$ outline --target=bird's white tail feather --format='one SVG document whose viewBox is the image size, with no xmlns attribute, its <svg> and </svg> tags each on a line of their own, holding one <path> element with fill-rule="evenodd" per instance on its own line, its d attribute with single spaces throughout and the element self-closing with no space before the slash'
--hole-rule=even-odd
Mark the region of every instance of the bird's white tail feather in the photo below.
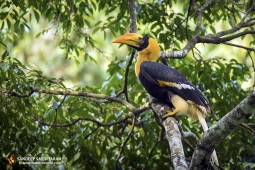
<svg viewBox="0 0 255 170">
<path fill-rule="evenodd" d="M 202 126 L 204 132 L 206 132 L 208 129 L 208 127 L 204 117 L 205 116 L 201 115 L 203 114 L 198 111 L 200 113 L 197 114 L 199 121 Z M 215 149 L 212 154 L 212 160 L 218 167 L 219 165 L 218 160 Z"/>
<path fill-rule="evenodd" d="M 218 166 L 219 166 L 219 164 L 217 156 L 215 149 L 212 154 L 212 159 L 214 163 Z"/>
</svg>

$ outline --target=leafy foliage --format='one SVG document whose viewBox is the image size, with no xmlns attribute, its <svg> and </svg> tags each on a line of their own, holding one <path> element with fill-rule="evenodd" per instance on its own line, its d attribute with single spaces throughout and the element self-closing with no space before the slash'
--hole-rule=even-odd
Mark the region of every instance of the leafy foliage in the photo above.
<svg viewBox="0 0 255 170">
<path fill-rule="evenodd" d="M 24 156 L 39 157 L 62 157 L 63 165 L 49 165 L 45 164 L 33 165 L 22 165 L 18 162 L 12 166 L 15 168 L 60 169 L 80 168 L 85 169 L 111 169 L 115 167 L 126 169 L 140 169 L 147 167 L 161 169 L 168 169 L 171 165 L 168 143 L 162 140 L 161 129 L 155 120 L 152 111 L 148 109 L 136 115 L 134 124 L 134 108 L 138 109 L 150 100 L 134 74 L 134 65 L 129 66 L 129 56 L 120 60 L 119 55 L 123 56 L 125 52 L 117 53 L 111 58 L 107 70 L 108 77 L 101 83 L 97 85 L 83 85 L 70 88 L 66 85 L 64 79 L 45 76 L 44 72 L 36 69 L 10 54 L 12 50 L 31 28 L 34 19 L 38 25 L 42 20 L 46 20 L 54 26 L 55 36 L 61 37 L 58 41 L 58 47 L 66 53 L 62 57 L 68 60 L 75 60 L 78 67 L 81 67 L 81 57 L 83 62 L 93 61 L 101 65 L 89 51 L 95 48 L 99 53 L 103 53 L 96 35 L 101 34 L 104 40 L 103 44 L 110 43 L 112 38 L 126 32 L 130 21 L 127 1 L 97 1 L 93 0 L 83 1 L 44 1 L 40 0 L 14 1 L 7 0 L 1 3 L 0 14 L 1 21 L 0 42 L 1 57 L 0 62 L 0 126 L 1 130 L 0 145 L 1 153 L 0 168 L 10 168 L 5 158 L 15 154 L 15 158 Z M 211 102 L 214 111 L 217 117 L 221 118 L 231 110 L 243 99 L 248 96 L 254 85 L 243 85 L 253 76 L 254 66 L 252 58 L 255 53 L 245 55 L 246 51 L 236 54 L 230 59 L 221 55 L 222 49 L 218 49 L 217 58 L 213 55 L 208 58 L 201 48 L 196 46 L 186 58 L 178 60 L 169 59 L 168 64 L 174 67 L 191 80 L 207 97 Z M 166 0 L 146 2 L 136 1 L 136 8 L 140 33 L 149 33 L 159 41 L 163 51 L 181 50 L 194 34 L 197 17 L 196 13 L 189 2 L 170 1 Z M 245 122 L 248 127 L 244 126 L 238 128 L 216 148 L 221 166 L 229 169 L 253 169 L 255 164 L 254 155 L 255 151 L 254 120 L 254 115 Z M 240 22 L 244 13 L 253 5 L 254 1 L 218 1 L 203 10 L 202 30 L 201 35 L 214 34 L 230 28 Z M 203 133 L 196 122 L 184 117 L 180 117 L 180 123 L 185 131 L 191 131 L 199 137 Z M 190 139 L 185 139 L 184 148 L 186 157 L 191 159 L 195 143 Z M 254 35 L 246 34 L 241 37 L 252 45 L 255 41 Z M 36 32 L 35 38 L 39 39 L 53 28 L 49 27 L 40 32 Z M 127 94 L 122 93 L 124 81 L 128 79 Z M 208 120 L 211 125 L 216 122 L 212 115 L 208 115 Z M 232 47 L 225 46 L 223 50 L 231 52 Z M 202 48 L 207 48 L 213 50 L 214 46 L 206 45 Z M 198 1 L 196 5 L 201 6 L 206 2 Z M 250 18 L 254 18 L 254 11 L 250 13 Z M 216 26 L 217 22 L 221 22 L 220 27 Z M 119 162 L 115 162 L 120 153 Z M 128 76 L 126 72 L 127 66 L 129 69 Z M 127 145 L 123 144 L 127 139 Z"/>
</svg>

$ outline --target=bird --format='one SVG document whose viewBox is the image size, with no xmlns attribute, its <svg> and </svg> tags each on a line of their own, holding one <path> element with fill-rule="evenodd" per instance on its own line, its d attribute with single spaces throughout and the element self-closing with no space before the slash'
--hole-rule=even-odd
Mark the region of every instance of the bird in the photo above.
<svg viewBox="0 0 255 170">
<path fill-rule="evenodd" d="M 153 38 L 146 34 L 141 35 L 136 33 L 127 33 L 113 40 L 112 43 L 116 43 L 123 44 L 130 46 L 138 51 L 138 57 L 135 66 L 135 73 L 137 77 L 149 95 L 160 102 L 165 104 L 169 106 L 173 110 L 167 110 L 165 115 L 162 118 L 164 119 L 170 116 L 173 116 L 181 114 L 186 115 L 196 120 L 198 119 L 205 133 L 208 129 L 208 127 L 205 118 L 207 114 L 212 112 L 211 106 L 206 98 L 185 76 L 175 69 L 163 64 L 155 62 L 160 58 L 160 48 L 158 42 Z M 215 149 L 212 154 L 212 160 L 218 167 L 219 165 Z"/>
</svg>

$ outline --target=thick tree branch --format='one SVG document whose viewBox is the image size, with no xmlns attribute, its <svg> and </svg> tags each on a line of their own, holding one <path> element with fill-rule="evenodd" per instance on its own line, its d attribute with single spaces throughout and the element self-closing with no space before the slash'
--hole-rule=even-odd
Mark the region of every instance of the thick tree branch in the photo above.
<svg viewBox="0 0 255 170">
<path fill-rule="evenodd" d="M 216 1 L 217 0 L 210 0 L 206 1 L 202 7 L 198 9 L 195 5 L 195 3 L 193 0 L 193 5 L 195 8 L 197 15 L 197 19 L 196 24 L 197 22 L 195 30 L 194 37 L 198 36 L 200 32 L 202 20 L 202 13 L 206 7 L 207 7 L 212 4 L 212 3 Z"/>
<path fill-rule="evenodd" d="M 169 110 L 170 108 L 166 105 L 160 103 L 154 102 L 152 102 L 151 105 L 152 108 L 158 118 L 155 118 L 160 121 L 159 123 L 164 127 L 167 140 L 169 144 L 171 152 L 171 159 L 175 170 L 183 170 L 188 169 L 187 163 L 186 162 L 182 144 L 181 139 L 182 141 L 181 133 L 179 130 L 177 121 L 176 120 L 174 117 L 169 117 L 167 118 L 163 121 L 161 117 L 164 115 L 165 115 L 165 110 Z"/>
<path fill-rule="evenodd" d="M 130 17 L 130 25 L 129 32 L 133 33 L 137 33 L 137 24 L 136 26 L 137 20 L 137 13 L 136 9 L 135 2 L 134 0 L 128 0 L 128 6 Z"/>
<path fill-rule="evenodd" d="M 255 34 L 255 30 L 249 30 L 241 32 L 240 32 L 233 35 L 232 35 L 225 37 L 221 38 L 217 36 L 219 34 L 212 35 L 210 34 L 206 36 L 200 36 L 202 37 L 198 36 L 197 39 L 197 43 L 207 43 L 218 44 L 232 40 L 247 34 Z"/>
<path fill-rule="evenodd" d="M 136 108 L 133 105 L 126 101 L 115 97 L 108 96 L 104 94 L 96 94 L 92 93 L 80 92 L 65 90 L 67 91 L 52 90 L 48 90 L 36 88 L 31 87 L 31 91 L 41 93 L 49 94 L 60 95 L 64 95 L 79 96 L 95 98 L 100 99 L 104 99 L 115 102 L 122 104 L 127 107 L 130 111 L 135 111 Z"/>
<path fill-rule="evenodd" d="M 0 93 L 4 94 L 8 94 L 8 95 L 17 97 L 21 98 L 25 98 L 31 96 L 34 92 L 31 90 L 29 93 L 25 94 L 20 94 L 16 92 L 3 90 L 4 89 L 0 89 Z"/>
<path fill-rule="evenodd" d="M 26 94 L 20 94 L 16 92 L 3 90 L 4 89 L 0 89 L 0 93 L 5 94 L 9 94 L 7 95 L 23 98 L 28 97 L 32 95 L 35 92 L 49 94 L 59 95 L 63 95 L 68 96 L 66 95 L 75 96 L 79 96 L 95 98 L 100 99 L 104 99 L 115 102 L 119 103 L 124 105 L 132 111 L 135 110 L 135 107 L 126 101 L 118 98 L 109 96 L 102 94 L 98 94 L 82 92 L 72 91 L 67 90 L 63 91 L 57 90 L 49 90 L 36 88 L 30 87 L 31 91 Z"/>
<path fill-rule="evenodd" d="M 228 41 L 232 40 L 247 34 L 255 34 L 255 31 L 253 30 L 249 30 L 238 33 L 227 37 L 221 38 L 220 37 L 231 33 L 233 30 L 231 29 L 229 30 L 215 34 L 214 35 L 210 34 L 205 36 L 198 36 L 194 37 L 190 40 L 188 42 L 184 48 L 182 50 L 176 51 L 161 52 L 160 56 L 162 57 L 160 58 L 184 58 L 192 48 L 194 48 L 197 43 L 210 43 L 217 44 L 224 43 Z M 255 26 L 255 23 L 253 23 L 254 24 Z"/>
<path fill-rule="evenodd" d="M 80 121 L 90 121 L 98 125 L 99 126 L 110 126 L 122 123 L 127 122 L 127 119 L 136 116 L 149 109 L 149 103 L 145 103 L 145 104 L 137 108 L 136 108 L 131 104 L 124 100 L 120 99 L 116 97 L 113 97 L 102 94 L 98 94 L 82 92 L 73 91 L 65 90 L 67 91 L 52 90 L 48 90 L 30 87 L 31 91 L 26 94 L 20 94 L 16 92 L 8 91 L 0 89 L 0 93 L 9 95 L 11 96 L 23 98 L 31 96 L 34 92 L 41 93 L 58 95 L 62 95 L 67 96 L 67 95 L 74 96 L 79 96 L 93 98 L 108 100 L 108 101 L 115 102 L 119 103 L 127 107 L 131 112 L 125 116 L 114 122 L 104 123 L 99 121 L 95 119 L 87 118 L 79 118 L 70 123 L 66 124 L 54 124 L 56 123 L 51 124 L 43 122 L 36 118 L 33 118 L 37 121 L 42 125 L 56 127 L 68 127 L 73 125 Z M 134 125 L 138 125 L 137 123 Z"/>
<path fill-rule="evenodd" d="M 193 157 L 191 162 L 190 169 L 202 169 L 201 165 L 203 161 L 208 160 L 206 161 L 210 160 L 211 154 L 215 147 L 238 126 L 252 115 L 255 111 L 255 90 L 251 95 L 246 98 L 239 104 L 230 112 L 227 114 L 208 130 L 199 141 L 195 150 L 193 154 Z"/>
</svg>

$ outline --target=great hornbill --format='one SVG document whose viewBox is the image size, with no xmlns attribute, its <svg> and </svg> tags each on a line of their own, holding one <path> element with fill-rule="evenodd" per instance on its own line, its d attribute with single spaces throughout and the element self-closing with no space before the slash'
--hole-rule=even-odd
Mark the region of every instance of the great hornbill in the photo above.
<svg viewBox="0 0 255 170">
<path fill-rule="evenodd" d="M 194 119 L 198 119 L 200 122 L 205 133 L 208 129 L 205 119 L 206 113 L 212 111 L 210 106 L 207 100 L 203 95 L 191 82 L 186 79 L 186 77 L 176 70 L 165 65 L 164 64 L 156 63 L 157 60 L 160 56 L 160 48 L 156 40 L 150 37 L 146 33 L 145 35 L 141 35 L 134 33 L 128 33 L 113 40 L 113 43 L 125 44 L 139 51 L 137 61 L 135 65 L 135 71 L 136 75 L 145 89 L 149 94 L 160 102 L 169 105 L 172 110 L 166 111 L 166 115 L 162 116 L 164 118 L 178 114 L 184 114 Z M 215 150 L 213 151 L 212 158 L 214 163 L 219 166 L 218 161 Z"/>
</svg>

